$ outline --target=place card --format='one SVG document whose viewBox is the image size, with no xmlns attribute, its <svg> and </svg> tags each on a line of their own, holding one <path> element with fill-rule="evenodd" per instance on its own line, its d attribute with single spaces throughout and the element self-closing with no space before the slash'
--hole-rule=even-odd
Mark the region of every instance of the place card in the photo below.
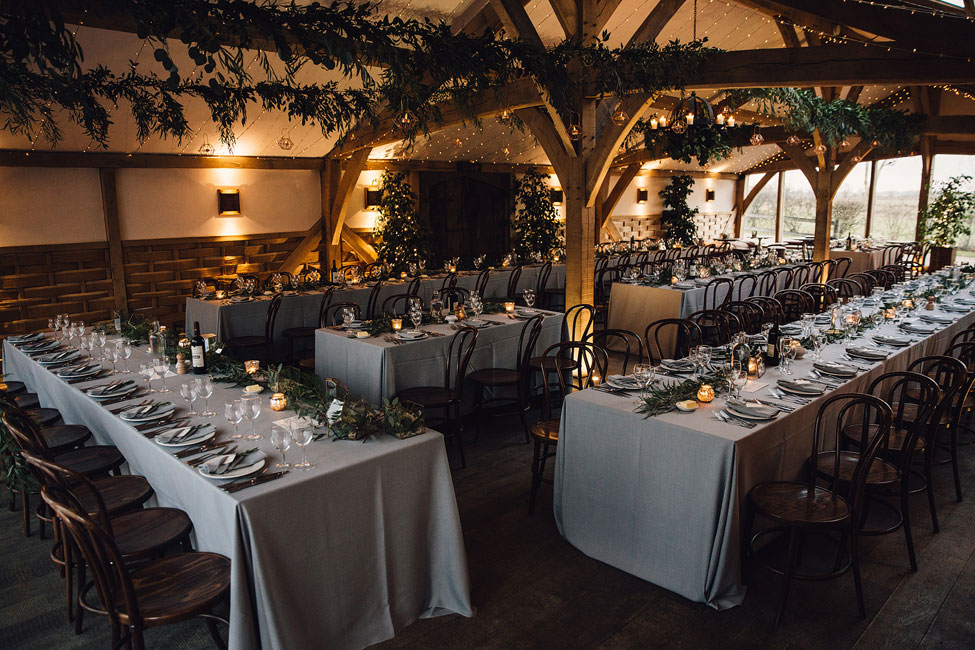
<svg viewBox="0 0 975 650">
<path fill-rule="evenodd" d="M 768 384 L 768 381 L 758 381 L 750 378 L 742 389 L 742 393 L 754 393 L 765 388 Z"/>
</svg>

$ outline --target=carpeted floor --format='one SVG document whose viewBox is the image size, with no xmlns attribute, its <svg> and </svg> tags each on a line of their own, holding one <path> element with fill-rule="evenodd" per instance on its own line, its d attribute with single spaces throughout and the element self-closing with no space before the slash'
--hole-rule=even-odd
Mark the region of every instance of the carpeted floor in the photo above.
<svg viewBox="0 0 975 650">
<path fill-rule="evenodd" d="M 468 619 L 457 616 L 418 621 L 376 649 L 447 650 L 478 649 L 523 650 L 690 648 L 814 650 L 947 649 L 971 650 L 975 644 L 975 447 L 962 449 L 965 502 L 954 502 L 948 468 L 939 468 L 938 500 L 942 532 L 932 535 L 924 497 L 914 500 L 915 534 L 920 571 L 910 573 L 902 533 L 865 540 L 863 566 L 869 619 L 857 618 L 852 578 L 794 585 L 785 622 L 777 629 L 772 624 L 778 593 L 778 581 L 758 568 L 750 572 L 748 597 L 741 607 L 718 613 L 586 557 L 559 537 L 552 517 L 550 488 L 545 486 L 535 516 L 527 515 L 530 451 L 516 422 L 500 421 L 486 427 L 476 445 L 468 444 L 468 468 L 455 471 L 455 486 L 466 539 L 476 616 Z M 62 584 L 48 558 L 49 541 L 23 535 L 20 513 L 6 511 L 6 493 L 0 488 L 0 647 L 4 650 L 90 648 L 109 648 L 106 622 L 88 617 L 83 635 L 76 637 L 65 619 Z M 202 623 L 193 621 L 147 633 L 148 648 L 177 650 L 213 647 Z"/>
</svg>

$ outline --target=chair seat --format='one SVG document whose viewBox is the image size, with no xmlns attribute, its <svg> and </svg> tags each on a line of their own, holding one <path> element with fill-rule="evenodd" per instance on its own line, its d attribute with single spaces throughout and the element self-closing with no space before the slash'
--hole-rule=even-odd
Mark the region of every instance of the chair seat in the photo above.
<svg viewBox="0 0 975 650">
<path fill-rule="evenodd" d="M 475 371 L 467 376 L 467 378 L 480 384 L 488 386 L 518 385 L 520 377 L 518 371 L 504 368 L 488 368 Z"/>
<path fill-rule="evenodd" d="M 530 359 L 530 366 L 535 369 L 541 370 L 556 371 L 559 367 L 563 371 L 575 370 L 578 366 L 578 361 L 571 359 L 565 359 L 559 363 L 558 368 L 553 357 L 534 357 Z"/>
<path fill-rule="evenodd" d="M 54 462 L 76 471 L 89 477 L 105 475 L 111 471 L 116 470 L 125 462 L 124 456 L 114 446 L 103 446 L 97 445 L 84 447 L 59 454 L 54 458 Z"/>
<path fill-rule="evenodd" d="M 131 511 L 139 508 L 151 498 L 154 493 L 152 488 L 144 477 L 132 475 L 106 477 L 92 481 L 95 488 L 101 496 L 110 515 Z M 93 513 L 97 511 L 95 497 L 86 485 L 75 485 L 71 490 L 87 513 Z"/>
<path fill-rule="evenodd" d="M 787 525 L 814 526 L 834 526 L 848 520 L 850 516 L 850 507 L 844 499 L 819 486 L 811 488 L 806 484 L 790 482 L 770 482 L 757 485 L 750 491 L 749 498 L 759 513 L 775 522 Z"/>
<path fill-rule="evenodd" d="M 38 408 L 34 409 L 29 409 L 26 411 L 29 417 L 39 426 L 43 428 L 52 425 L 60 420 L 61 420 L 61 414 L 57 409 L 51 408 Z"/>
<path fill-rule="evenodd" d="M 142 566 L 132 572 L 131 577 L 140 613 L 147 626 L 171 623 L 185 620 L 210 611 L 212 606 L 228 594 L 230 583 L 230 560 L 222 555 L 205 552 L 193 552 L 172 555 Z M 124 600 L 120 599 L 116 602 L 122 625 L 128 625 L 129 619 Z"/>
<path fill-rule="evenodd" d="M 896 428 L 892 427 L 889 436 L 888 447 L 891 452 L 897 452 L 902 450 L 909 432 L 902 428 Z M 860 432 L 863 426 L 856 423 L 843 427 L 843 435 L 849 439 L 855 441 L 861 440 Z M 924 447 L 924 440 L 920 435 L 915 442 L 914 447 L 915 451 L 923 451 Z M 870 424 L 868 431 L 868 437 L 873 435 L 876 430 L 876 425 Z"/>
<path fill-rule="evenodd" d="M 180 510 L 172 508 L 155 507 L 135 510 L 110 518 L 115 541 L 122 555 L 128 558 L 149 554 L 180 540 L 190 532 L 192 524 L 187 514 Z"/>
<path fill-rule="evenodd" d="M 265 345 L 267 339 L 263 336 L 241 336 L 239 337 L 234 337 L 225 341 L 225 344 L 231 347 L 255 347 Z"/>
<path fill-rule="evenodd" d="M 897 483 L 899 479 L 899 472 L 894 464 L 877 457 L 872 464 L 868 473 L 867 480 L 868 485 L 892 485 Z M 839 480 L 846 482 L 851 481 L 857 464 L 859 460 L 859 454 L 855 452 L 841 452 L 839 462 Z M 828 451 L 817 454 L 817 469 L 819 474 L 824 477 L 832 477 L 835 463 L 835 451 Z"/>
<path fill-rule="evenodd" d="M 282 330 L 282 335 L 288 338 L 295 338 L 314 337 L 317 328 L 312 327 L 295 327 Z"/>
<path fill-rule="evenodd" d="M 396 396 L 400 402 L 412 402 L 424 408 L 436 408 L 449 406 L 456 402 L 456 392 L 442 387 L 415 387 L 406 389 L 400 392 Z"/>
<path fill-rule="evenodd" d="M 560 420 L 555 419 L 551 420 L 542 420 L 532 425 L 530 432 L 532 437 L 547 443 L 557 443 L 559 439 L 559 434 Z"/>
<path fill-rule="evenodd" d="M 49 450 L 53 454 L 58 454 L 81 445 L 86 441 L 91 438 L 92 434 L 88 428 L 82 425 L 56 425 L 42 428 L 41 434 Z"/>
<path fill-rule="evenodd" d="M 34 409 L 40 407 L 39 397 L 37 393 L 22 393 L 13 397 L 13 400 L 16 406 L 22 409 Z"/>
<path fill-rule="evenodd" d="M 3 391 L 8 395 L 13 396 L 22 394 L 26 392 L 26 386 L 24 382 L 16 381 L 3 381 L 7 388 Z"/>
</svg>

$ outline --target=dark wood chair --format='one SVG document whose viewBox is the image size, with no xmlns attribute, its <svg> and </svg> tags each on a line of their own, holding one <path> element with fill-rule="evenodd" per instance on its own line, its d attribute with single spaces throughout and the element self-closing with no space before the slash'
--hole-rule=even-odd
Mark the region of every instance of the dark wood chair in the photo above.
<svg viewBox="0 0 975 650">
<path fill-rule="evenodd" d="M 777 323 L 782 324 L 785 322 L 782 306 L 776 299 L 766 296 L 753 296 L 744 301 L 750 303 L 757 305 L 763 309 L 763 324 L 768 323 L 773 324 Z"/>
<path fill-rule="evenodd" d="M 556 375 L 559 396 L 567 396 L 573 389 L 582 390 L 594 386 L 594 376 L 605 377 L 608 366 L 608 356 L 604 350 L 590 342 L 563 342 L 547 347 L 542 356 L 544 399 L 539 421 L 532 425 L 530 432 L 534 443 L 532 466 L 532 479 L 529 504 L 529 514 L 534 512 L 537 492 L 542 483 L 553 483 L 544 477 L 546 461 L 554 456 L 559 439 L 560 419 L 557 414 L 556 399 L 548 374 Z M 579 366 L 587 372 L 579 372 L 577 384 L 571 378 Z"/>
<path fill-rule="evenodd" d="M 753 273 L 748 273 L 739 276 L 734 279 L 734 287 L 729 301 L 742 301 L 755 294 L 758 287 L 758 276 Z"/>
<path fill-rule="evenodd" d="M 792 288 L 794 272 L 792 268 L 782 266 L 771 268 L 770 270 L 775 278 L 774 280 L 771 291 L 768 295 L 772 295 L 779 290 Z"/>
<path fill-rule="evenodd" d="M 644 357 L 644 345 L 642 339 L 635 333 L 629 330 L 621 329 L 605 329 L 591 332 L 585 337 L 584 342 L 590 342 L 606 351 L 610 354 L 610 345 L 614 345 L 613 350 L 622 349 L 623 358 L 620 372 L 624 375 L 628 374 L 630 359 L 635 364 L 643 363 Z"/>
<path fill-rule="evenodd" d="M 551 278 L 552 266 L 552 262 L 546 262 L 541 268 L 537 280 L 536 291 L 536 295 L 542 302 L 542 306 L 548 309 L 563 309 L 565 305 L 565 296 L 564 289 L 560 288 L 549 287 L 549 283 Z"/>
<path fill-rule="evenodd" d="M 584 340 L 593 329 L 595 309 L 590 304 L 579 304 L 571 307 L 566 311 L 563 322 L 563 327 L 561 333 L 560 342 L 568 342 L 575 339 Z M 544 356 L 536 356 L 530 360 L 530 367 L 537 371 L 542 371 L 545 367 L 546 360 Z"/>
<path fill-rule="evenodd" d="M 269 303 L 265 321 L 264 336 L 239 336 L 228 339 L 225 344 L 233 350 L 235 356 L 240 357 L 240 351 L 258 348 L 263 348 L 266 358 L 270 362 L 274 360 L 273 349 L 273 338 L 276 319 L 284 294 L 278 293 L 273 296 Z"/>
<path fill-rule="evenodd" d="M 692 347 L 701 343 L 703 339 L 703 334 L 697 323 L 688 319 L 666 318 L 652 322 L 645 330 L 644 337 L 649 362 L 653 365 L 659 365 L 663 359 L 676 359 L 686 357 Z"/>
<path fill-rule="evenodd" d="M 876 285 L 881 286 L 885 289 L 888 289 L 897 281 L 893 274 L 888 271 L 880 269 L 872 269 L 865 271 L 865 274 L 874 278 Z"/>
<path fill-rule="evenodd" d="M 115 540 L 104 524 L 92 518 L 70 493 L 57 486 L 44 486 L 41 496 L 62 522 L 62 528 L 80 553 L 91 575 L 101 605 L 90 610 L 107 616 L 111 627 L 113 648 L 131 647 L 135 650 L 145 650 L 143 634 L 146 628 L 166 625 L 198 617 L 205 619 L 215 642 L 223 649 L 226 645 L 215 628 L 214 621 L 228 622 L 212 613 L 216 607 L 224 605 L 229 599 L 231 562 L 228 558 L 214 553 L 202 552 L 179 553 L 133 566 L 127 563 Z"/>
<path fill-rule="evenodd" d="M 905 279 L 906 271 L 904 267 L 896 264 L 889 264 L 882 267 L 880 270 L 890 273 L 895 282 L 903 282 Z"/>
<path fill-rule="evenodd" d="M 453 272 L 448 272 L 445 276 L 441 285 L 441 289 L 446 289 L 451 288 L 456 286 L 458 279 L 457 273 Z"/>
<path fill-rule="evenodd" d="M 382 290 L 383 284 L 383 280 L 377 280 L 370 291 L 365 312 L 365 317 L 367 321 L 377 317 L 377 307 L 379 296 Z"/>
<path fill-rule="evenodd" d="M 422 278 L 416 275 L 411 281 L 407 288 L 406 293 L 413 296 L 417 296 L 421 287 L 422 283 Z"/>
<path fill-rule="evenodd" d="M 606 324 L 608 321 L 608 307 L 613 283 L 618 281 L 618 270 L 614 267 L 604 267 L 596 272 L 594 284 L 594 306 L 596 324 Z"/>
<path fill-rule="evenodd" d="M 486 295 L 489 279 L 490 281 L 491 269 L 484 269 L 479 273 L 475 282 L 474 292 L 475 292 L 483 298 L 487 297 Z"/>
<path fill-rule="evenodd" d="M 870 384 L 869 393 L 882 399 L 893 409 L 889 435 L 882 439 L 878 448 L 877 455 L 867 474 L 864 506 L 858 533 L 863 536 L 884 535 L 903 529 L 905 536 L 911 570 L 917 571 L 917 563 L 912 534 L 909 501 L 910 494 L 918 492 L 911 487 L 912 465 L 916 452 L 923 453 L 923 432 L 927 428 L 941 398 L 941 391 L 933 379 L 915 372 L 899 371 L 886 373 L 878 377 Z M 840 474 L 833 477 L 836 451 L 821 452 L 818 473 L 823 479 L 849 482 L 859 458 L 858 451 L 841 451 L 838 463 Z M 846 424 L 842 432 L 848 447 L 858 450 L 863 448 L 873 436 L 877 425 L 873 423 Z M 894 514 L 893 523 L 883 528 L 866 529 L 867 517 L 872 506 L 880 507 Z M 887 499 L 899 497 L 899 508 Z M 917 400 L 909 402 L 909 395 Z M 926 482 L 922 490 L 930 485 Z"/>
<path fill-rule="evenodd" d="M 718 309 L 720 310 L 701 310 L 690 315 L 687 319 L 696 323 L 702 333 L 701 343 L 714 346 L 723 345 L 730 342 L 733 334 L 744 329 L 742 324 L 734 313 Z"/>
<path fill-rule="evenodd" d="M 760 333 L 762 324 L 766 322 L 765 314 L 761 305 L 755 302 L 743 301 L 731 301 L 725 305 L 723 309 L 736 315 L 746 334 L 756 334 Z"/>
<path fill-rule="evenodd" d="M 509 274 L 506 291 L 506 299 L 513 301 L 518 302 L 519 298 L 518 287 L 522 272 L 522 265 L 517 265 L 512 268 Z"/>
<path fill-rule="evenodd" d="M 5 387 L 0 392 L 0 394 L 5 394 L 9 396 L 15 396 L 27 392 L 26 384 L 24 382 L 11 380 L 0 382 Z"/>
<path fill-rule="evenodd" d="M 821 313 L 830 308 L 830 306 L 840 301 L 839 300 L 836 290 L 828 284 L 808 283 L 799 288 L 812 296 L 813 302 L 813 310 L 817 313 Z"/>
<path fill-rule="evenodd" d="M 475 443 L 480 433 L 483 415 L 503 415 L 517 411 L 525 432 L 525 441 L 529 443 L 529 428 L 526 414 L 530 408 L 529 393 L 532 376 L 530 364 L 542 327 L 543 318 L 540 313 L 524 321 L 519 337 L 514 368 L 498 367 L 479 369 L 467 376 L 477 387 L 474 412 L 475 418 Z M 486 401 L 484 398 L 485 389 L 498 390 L 515 390 L 515 397 L 493 396 Z"/>
<path fill-rule="evenodd" d="M 705 310 L 712 310 L 721 309 L 725 304 L 733 299 L 732 294 L 734 287 L 734 283 L 731 279 L 718 277 L 711 280 L 705 285 L 703 306 Z"/>
<path fill-rule="evenodd" d="M 445 307 L 448 303 L 452 306 L 459 304 L 468 304 L 470 299 L 470 291 L 463 287 L 454 286 L 440 289 L 436 292 Z"/>
<path fill-rule="evenodd" d="M 462 467 L 466 467 L 462 438 L 463 426 L 461 418 L 461 407 L 467 370 L 477 340 L 477 330 L 472 327 L 461 327 L 449 340 L 444 361 L 444 380 L 442 385 L 413 387 L 402 390 L 396 396 L 401 402 L 414 404 L 426 411 L 442 411 L 443 415 L 435 418 L 426 417 L 426 424 L 434 428 L 434 423 L 445 426 L 448 430 L 442 432 L 446 438 L 452 439 L 457 443 Z"/>
<path fill-rule="evenodd" d="M 876 279 L 865 273 L 852 273 L 845 277 L 848 279 L 857 282 L 862 289 L 861 295 L 868 296 L 877 285 Z"/>
<path fill-rule="evenodd" d="M 859 561 L 858 531 L 865 483 L 881 443 L 889 434 L 892 416 L 890 407 L 880 399 L 870 395 L 854 393 L 828 397 L 821 405 L 815 419 L 809 470 L 805 482 L 766 482 L 754 486 L 747 495 L 745 534 L 746 554 L 783 578 L 775 622 L 779 625 L 785 610 L 792 579 L 827 579 L 841 576 L 852 569 L 860 617 L 866 617 Z M 841 451 L 843 446 L 842 428 L 858 415 L 864 425 L 875 424 L 872 437 L 866 439 L 848 481 L 840 482 L 840 461 L 842 454 L 834 452 L 832 478 L 824 487 L 817 484 L 822 451 L 826 450 Z M 797 573 L 800 546 L 807 535 L 816 533 L 839 534 L 836 559 L 831 571 L 827 573 Z M 756 554 L 756 542 L 772 534 L 785 535 L 787 539 L 785 567 L 776 567 L 764 561 Z M 773 527 L 751 534 L 756 514 L 772 522 Z M 844 562 L 844 551 L 849 547 L 849 559 Z"/>
<path fill-rule="evenodd" d="M 396 293 L 385 298 L 382 304 L 382 308 L 380 314 L 388 314 L 403 315 L 408 313 L 412 302 L 419 299 L 418 296 L 407 293 Z"/>
<path fill-rule="evenodd" d="M 792 322 L 800 319 L 803 314 L 814 312 L 815 306 L 813 297 L 805 291 L 793 289 L 787 289 L 777 292 L 773 297 L 781 304 L 783 314 L 784 322 Z"/>
<path fill-rule="evenodd" d="M 757 283 L 755 292 L 749 297 L 756 296 L 770 296 L 774 294 L 776 290 L 776 275 L 770 270 L 766 270 L 756 273 Z"/>
<path fill-rule="evenodd" d="M 810 278 L 812 274 L 810 264 L 799 264 L 792 269 L 792 277 L 789 284 L 784 288 L 789 289 L 799 289 L 802 285 L 807 284 L 812 281 Z"/>
<path fill-rule="evenodd" d="M 852 258 L 848 257 L 839 257 L 834 259 L 836 263 L 833 268 L 829 279 L 845 279 L 849 271 L 849 268 L 852 262 Z"/>
<path fill-rule="evenodd" d="M 262 285 L 262 289 L 266 291 L 271 290 L 275 290 L 275 276 L 278 276 L 278 278 L 282 284 L 282 289 L 288 288 L 291 282 L 292 274 L 286 271 L 276 271 L 268 274 L 264 279 Z"/>
<path fill-rule="evenodd" d="M 827 286 L 831 287 L 836 293 L 837 298 L 841 301 L 852 299 L 855 295 L 863 295 L 863 290 L 859 283 L 854 280 L 843 278 L 835 278 L 827 281 Z"/>
<path fill-rule="evenodd" d="M 331 301 L 335 288 L 333 285 L 325 289 L 319 306 L 318 318 L 316 322 L 317 326 L 287 328 L 282 331 L 282 335 L 288 339 L 289 347 L 289 361 L 293 362 L 295 357 L 295 341 L 302 340 L 314 339 L 315 330 L 323 326 L 321 324 L 324 313 Z"/>
<path fill-rule="evenodd" d="M 344 309 L 352 309 L 355 321 L 361 319 L 361 309 L 357 303 L 351 302 L 340 302 L 330 304 L 325 311 L 323 315 L 322 326 L 325 327 L 334 326 L 343 322 L 343 318 L 342 314 Z"/>
</svg>

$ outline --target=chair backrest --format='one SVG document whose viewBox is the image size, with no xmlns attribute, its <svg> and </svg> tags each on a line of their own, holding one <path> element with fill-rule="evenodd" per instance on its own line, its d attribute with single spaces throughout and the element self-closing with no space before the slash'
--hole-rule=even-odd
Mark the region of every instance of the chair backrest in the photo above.
<svg viewBox="0 0 975 650">
<path fill-rule="evenodd" d="M 265 328 L 265 337 L 268 341 L 272 341 L 274 332 L 277 315 L 283 299 L 283 293 L 276 293 L 271 299 L 266 317 Z"/>
<path fill-rule="evenodd" d="M 799 288 L 809 294 L 813 300 L 813 308 L 815 312 L 820 313 L 828 309 L 830 305 L 838 302 L 838 296 L 836 290 L 828 284 L 808 283 Z"/>
<path fill-rule="evenodd" d="M 521 330 L 517 349 L 518 353 L 516 369 L 519 377 L 519 389 L 525 397 L 530 387 L 533 373 L 531 369 L 531 360 L 534 355 L 543 324 L 543 318 L 542 314 L 536 314 L 524 322 Z"/>
<path fill-rule="evenodd" d="M 491 273 L 491 269 L 484 269 L 479 273 L 475 283 L 474 291 L 479 294 L 482 298 L 486 298 L 486 292 Z"/>
<path fill-rule="evenodd" d="M 536 280 L 535 292 L 539 297 L 543 296 L 549 280 L 552 270 L 552 262 L 545 262 L 540 268 Z"/>
<path fill-rule="evenodd" d="M 76 496 L 79 486 L 94 499 L 94 510 L 86 513 L 94 518 L 105 527 L 109 534 L 113 534 L 109 512 L 102 495 L 93 482 L 82 473 L 31 453 L 23 449 L 20 453 L 40 485 L 54 485 L 60 487 Z"/>
<path fill-rule="evenodd" d="M 745 302 L 756 304 L 762 308 L 763 312 L 763 323 L 781 324 L 785 323 L 783 309 L 781 303 L 774 298 L 766 296 L 754 296 L 747 299 Z"/>
<path fill-rule="evenodd" d="M 766 321 L 764 310 L 758 302 L 744 301 L 732 301 L 724 305 L 723 310 L 730 312 L 736 315 L 746 334 L 755 334 L 760 333 L 762 324 Z"/>
<path fill-rule="evenodd" d="M 15 406 L 11 400 L 4 406 L 1 418 L 4 425 L 13 437 L 17 445 L 23 450 L 42 458 L 51 459 L 51 453 L 39 428 L 32 418 L 22 409 Z"/>
<path fill-rule="evenodd" d="M 774 297 L 782 306 L 784 322 L 789 322 L 797 320 L 805 313 L 812 313 L 814 310 L 814 300 L 813 296 L 802 290 L 788 289 L 777 292 Z"/>
<path fill-rule="evenodd" d="M 892 427 L 904 429 L 907 433 L 898 452 L 898 464 L 905 469 L 909 469 L 918 438 L 927 427 L 933 414 L 942 398 L 942 391 L 933 379 L 923 374 L 909 371 L 892 371 L 881 375 L 870 383 L 869 394 L 880 397 L 892 408 Z M 889 440 L 882 440 L 880 449 L 889 450 Z M 864 442 L 861 437 L 860 444 Z"/>
<path fill-rule="evenodd" d="M 846 279 L 856 282 L 861 288 L 860 295 L 868 296 L 877 284 L 876 279 L 871 276 L 864 273 L 851 273 L 846 276 Z"/>
<path fill-rule="evenodd" d="M 478 333 L 477 328 L 466 326 L 457 330 L 450 339 L 444 363 L 444 388 L 455 391 L 457 399 L 461 399 L 469 362 L 475 346 Z"/>
<path fill-rule="evenodd" d="M 849 299 L 857 295 L 863 295 L 863 290 L 859 283 L 854 280 L 843 278 L 835 278 L 827 281 L 827 285 L 833 288 L 838 299 Z"/>
<path fill-rule="evenodd" d="M 595 377 L 605 378 L 608 367 L 608 355 L 604 349 L 589 341 L 570 341 L 551 345 L 544 352 L 541 366 L 543 375 L 542 381 L 544 396 L 541 420 L 552 420 L 554 411 L 553 405 L 552 384 L 547 375 L 554 373 L 557 377 L 559 388 L 559 395 L 566 396 L 573 390 L 583 390 L 594 385 Z M 578 382 L 573 382 L 573 376 L 577 378 Z"/>
<path fill-rule="evenodd" d="M 712 310 L 699 310 L 687 318 L 696 323 L 700 329 L 703 335 L 702 343 L 710 345 L 723 345 L 729 342 L 733 334 L 745 328 L 735 313 L 720 309 Z"/>
<path fill-rule="evenodd" d="M 618 280 L 618 270 L 614 267 L 604 267 L 596 271 L 594 286 L 594 306 L 608 306 L 612 283 Z"/>
<path fill-rule="evenodd" d="M 410 295 L 414 296 L 418 295 L 421 287 L 422 282 L 421 277 L 417 276 L 413 278 L 408 287 L 406 293 Z"/>
<path fill-rule="evenodd" d="M 319 310 L 318 327 L 321 328 L 325 328 L 328 324 L 326 318 L 326 312 L 330 305 L 335 291 L 336 286 L 330 286 L 325 289 L 321 301 Z"/>
<path fill-rule="evenodd" d="M 755 289 L 750 297 L 755 296 L 771 296 L 776 290 L 776 275 L 770 270 L 765 270 L 756 273 L 757 283 Z"/>
<path fill-rule="evenodd" d="M 578 304 L 570 307 L 565 311 L 561 341 L 565 342 L 574 339 L 579 340 L 584 340 L 594 327 L 595 308 L 591 305 L 587 304 Z"/>
<path fill-rule="evenodd" d="M 794 273 L 793 269 L 785 266 L 779 266 L 770 269 L 775 277 L 775 281 L 772 288 L 772 293 L 767 295 L 771 295 L 781 289 L 789 289 L 792 285 Z"/>
<path fill-rule="evenodd" d="M 385 298 L 382 304 L 381 314 L 395 314 L 400 315 L 408 313 L 412 301 L 417 299 L 417 297 L 408 293 L 396 293 Z M 402 303 L 402 311 L 397 308 L 398 303 Z"/>
<path fill-rule="evenodd" d="M 877 269 L 866 270 L 865 273 L 873 278 L 877 285 L 881 285 L 885 289 L 889 289 L 890 287 L 896 280 L 893 275 L 888 271 Z"/>
<path fill-rule="evenodd" d="M 453 272 L 449 272 L 445 276 L 441 285 L 441 289 L 453 287 L 457 284 L 458 277 L 457 273 Z"/>
<path fill-rule="evenodd" d="M 343 310 L 347 308 L 352 310 L 354 314 L 354 318 L 357 320 L 361 318 L 361 309 L 357 303 L 351 302 L 341 302 L 337 303 L 333 303 L 328 306 L 323 314 L 322 321 L 324 323 L 323 327 L 333 326 L 342 321 L 342 316 Z"/>
<path fill-rule="evenodd" d="M 644 336 L 648 358 L 651 364 L 658 365 L 664 358 L 681 358 L 686 356 L 692 347 L 699 344 L 703 339 L 703 334 L 697 323 L 687 319 L 666 318 L 652 322 L 645 330 Z"/>
<path fill-rule="evenodd" d="M 844 484 L 840 468 L 841 453 L 832 454 L 834 464 L 830 478 L 822 487 L 847 499 L 854 513 L 852 525 L 858 525 L 857 516 L 860 511 L 866 479 L 882 442 L 889 438 L 892 416 L 890 406 L 880 398 L 862 393 L 848 393 L 829 397 L 821 404 L 814 422 L 814 431 L 807 484 L 811 490 L 817 483 L 819 455 L 821 451 L 840 451 L 844 449 L 843 429 L 860 419 L 860 429 L 873 435 L 866 436 L 859 450 L 859 458 L 849 483 Z M 845 495 L 839 491 L 845 487 Z"/>
<path fill-rule="evenodd" d="M 522 265 L 517 265 L 511 269 L 508 280 L 506 292 L 506 297 L 513 300 L 517 300 L 518 296 L 518 284 L 519 284 L 522 272 Z"/>
<path fill-rule="evenodd" d="M 810 282 L 810 268 L 808 264 L 802 264 L 795 266 L 792 270 L 792 276 L 788 285 L 783 288 L 789 289 L 797 289 Z"/>
<path fill-rule="evenodd" d="M 734 286 L 734 282 L 728 278 L 717 277 L 709 281 L 705 288 L 703 305 L 705 310 L 711 310 L 720 309 L 723 305 L 732 300 L 732 293 Z"/>
<path fill-rule="evenodd" d="M 893 277 L 895 282 L 901 282 L 905 280 L 906 269 L 902 266 L 893 264 L 882 266 L 880 270 L 888 272 Z"/>
<path fill-rule="evenodd" d="M 628 366 L 632 357 L 634 364 L 642 364 L 644 357 L 644 347 L 642 339 L 635 333 L 629 330 L 621 329 L 606 329 L 590 332 L 583 341 L 590 341 L 604 350 L 610 349 L 609 342 L 615 343 L 623 348 L 622 374 L 628 374 Z"/>
<path fill-rule="evenodd" d="M 755 294 L 758 288 L 758 276 L 753 273 L 747 273 L 741 275 L 734 279 L 734 287 L 729 301 L 741 301 Z"/>
<path fill-rule="evenodd" d="M 440 288 L 437 293 L 445 307 L 448 303 L 452 306 L 458 304 L 465 304 L 469 302 L 470 296 L 470 291 L 463 287 L 455 287 Z"/>
<path fill-rule="evenodd" d="M 957 427 L 966 396 L 971 384 L 966 366 L 959 360 L 948 356 L 936 355 L 929 355 L 917 359 L 908 366 L 907 370 L 920 373 L 932 379 L 942 392 L 941 398 L 930 419 L 931 423 L 936 426 L 944 414 L 952 418 L 952 426 Z M 934 440 L 929 438 L 927 446 L 933 454 L 934 448 Z"/>
<path fill-rule="evenodd" d="M 368 300 L 365 317 L 367 320 L 376 317 L 376 309 L 379 296 L 383 286 L 383 281 L 378 279 L 370 291 Z"/>
<path fill-rule="evenodd" d="M 835 259 L 835 265 L 830 274 L 830 279 L 835 279 L 846 278 L 846 277 L 853 259 L 849 257 L 840 257 Z"/>
<path fill-rule="evenodd" d="M 956 359 L 965 365 L 970 376 L 975 375 L 975 341 L 968 341 L 951 344 L 945 351 L 945 355 Z"/>
</svg>

